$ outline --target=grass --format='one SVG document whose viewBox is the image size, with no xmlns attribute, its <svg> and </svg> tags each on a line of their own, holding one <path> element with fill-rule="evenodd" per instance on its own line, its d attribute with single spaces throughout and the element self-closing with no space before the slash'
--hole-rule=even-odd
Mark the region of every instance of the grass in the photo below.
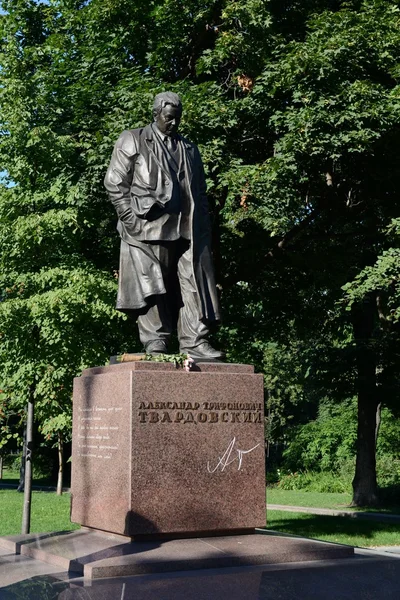
<svg viewBox="0 0 400 600">
<path fill-rule="evenodd" d="M 383 523 L 374 521 L 364 521 L 343 517 L 336 517 L 268 510 L 268 528 L 285 533 L 362 547 L 400 545 L 400 524 Z M 53 492 L 46 492 L 32 491 L 31 533 L 70 530 L 80 527 L 71 523 L 69 518 L 70 506 L 70 494 L 66 493 L 59 497 Z M 302 491 L 288 491 L 268 487 L 267 494 L 268 503 L 301 506 L 341 509 L 347 508 L 351 498 L 350 494 L 342 493 L 322 493 Z M 23 502 L 23 495 L 15 490 L 0 489 L 0 535 L 20 534 Z M 13 472 L 6 472 L 3 483 L 10 483 L 18 480 Z M 35 484 L 42 483 L 43 480 L 35 480 Z"/>
<path fill-rule="evenodd" d="M 267 504 L 278 504 L 292 506 L 327 508 L 337 510 L 380 512 L 390 514 L 400 514 L 400 506 L 398 505 L 359 508 L 350 506 L 352 498 L 351 494 L 345 493 L 326 493 L 296 490 L 286 490 L 275 488 L 267 488 Z"/>
<path fill-rule="evenodd" d="M 338 509 L 336 510 L 347 508 L 351 501 L 351 495 L 346 493 L 325 493 L 295 490 L 286 490 L 275 488 L 267 488 L 267 504 L 278 504 L 292 506 L 312 507 Z"/>
<path fill-rule="evenodd" d="M 31 529 L 32 533 L 77 529 L 79 526 L 71 523 L 69 519 L 70 505 L 70 494 L 65 493 L 61 496 L 57 496 L 55 492 L 45 492 L 33 491 L 32 496 Z M 18 534 L 21 532 L 21 525 L 23 501 L 23 494 L 13 490 L 0 490 L 0 536 Z"/>
<path fill-rule="evenodd" d="M 361 547 L 400 545 L 400 524 L 391 524 L 372 521 L 367 521 L 343 517 L 324 516 L 300 513 L 291 513 L 282 511 L 268 510 L 267 515 L 267 528 L 284 533 L 293 534 L 300 536 Z"/>
</svg>

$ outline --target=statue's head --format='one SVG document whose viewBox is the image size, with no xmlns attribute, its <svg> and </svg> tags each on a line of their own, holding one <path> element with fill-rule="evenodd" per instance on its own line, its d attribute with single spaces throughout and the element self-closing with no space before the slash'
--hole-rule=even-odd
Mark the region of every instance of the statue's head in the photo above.
<svg viewBox="0 0 400 600">
<path fill-rule="evenodd" d="M 176 93 L 170 92 L 163 92 L 155 96 L 153 107 L 153 114 L 154 120 L 159 130 L 164 134 L 170 136 L 174 135 L 178 129 L 182 113 L 182 104 L 180 98 Z"/>
</svg>

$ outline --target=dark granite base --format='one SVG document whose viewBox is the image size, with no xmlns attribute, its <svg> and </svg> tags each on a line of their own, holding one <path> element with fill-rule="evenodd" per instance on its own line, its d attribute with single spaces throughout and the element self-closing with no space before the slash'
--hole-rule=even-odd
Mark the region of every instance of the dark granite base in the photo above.
<svg viewBox="0 0 400 600">
<path fill-rule="evenodd" d="M 354 549 L 351 547 L 294 537 L 282 536 L 274 532 L 260 531 L 252 535 L 208 537 L 165 541 L 137 542 L 127 542 L 125 537 L 84 530 L 69 532 L 60 532 L 0 537 L 0 547 L 58 566 L 66 570 L 81 574 L 90 579 L 192 570 L 216 568 L 262 565 L 348 558 L 354 556 Z"/>
</svg>

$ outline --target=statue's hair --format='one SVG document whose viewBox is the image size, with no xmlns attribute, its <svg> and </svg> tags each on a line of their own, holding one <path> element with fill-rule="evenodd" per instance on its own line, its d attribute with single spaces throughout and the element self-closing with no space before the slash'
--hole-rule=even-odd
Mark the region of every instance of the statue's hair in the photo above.
<svg viewBox="0 0 400 600">
<path fill-rule="evenodd" d="M 180 98 L 176 93 L 172 92 L 163 92 L 156 95 L 154 99 L 153 108 L 153 114 L 156 115 L 160 113 L 162 109 L 167 105 L 171 105 L 182 109 L 182 104 Z"/>
</svg>

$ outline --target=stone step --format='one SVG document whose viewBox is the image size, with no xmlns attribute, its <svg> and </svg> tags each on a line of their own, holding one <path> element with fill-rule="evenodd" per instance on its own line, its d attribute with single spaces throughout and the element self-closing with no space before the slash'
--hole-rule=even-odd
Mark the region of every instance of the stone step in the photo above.
<svg viewBox="0 0 400 600">
<path fill-rule="evenodd" d="M 0 545 L 19 554 L 25 555 L 57 566 L 67 571 L 78 573 L 89 579 L 172 572 L 203 569 L 263 565 L 270 565 L 293 562 L 303 562 L 349 558 L 355 554 L 352 547 L 295 537 L 285 536 L 266 530 L 261 530 L 251 535 L 232 535 L 185 539 L 142 541 L 133 542 L 128 538 L 91 530 L 82 529 L 77 531 L 0 537 Z"/>
</svg>

